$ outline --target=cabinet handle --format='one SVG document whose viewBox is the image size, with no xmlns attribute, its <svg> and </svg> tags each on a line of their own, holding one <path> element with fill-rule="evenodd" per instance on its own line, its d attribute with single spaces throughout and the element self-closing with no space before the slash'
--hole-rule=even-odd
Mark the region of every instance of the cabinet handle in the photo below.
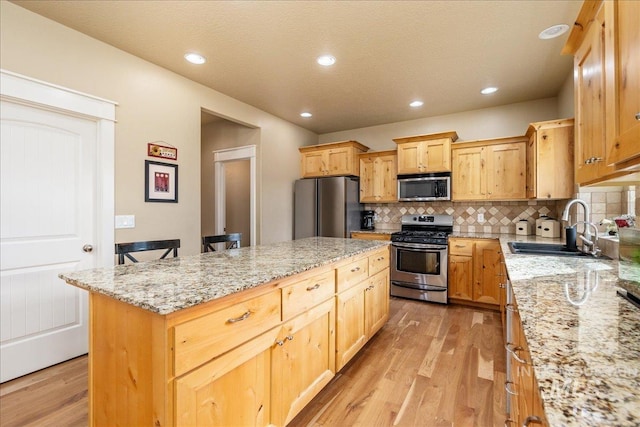
<svg viewBox="0 0 640 427">
<path fill-rule="evenodd" d="M 246 311 L 242 316 L 235 318 L 231 318 L 227 320 L 227 323 L 234 323 L 239 322 L 245 320 L 250 317 L 251 313 L 250 311 Z"/>
<path fill-rule="evenodd" d="M 509 418 L 505 420 L 504 427 L 507 427 L 514 423 L 515 421 Z"/>
<path fill-rule="evenodd" d="M 523 349 L 523 348 L 519 346 L 512 349 L 509 347 L 513 345 L 512 343 L 506 343 L 505 348 L 508 352 L 512 354 L 515 359 L 520 363 L 525 364 L 525 365 L 529 363 L 525 361 L 526 360 L 520 358 L 516 353 L 516 351 L 524 350 Z"/>
<path fill-rule="evenodd" d="M 524 421 L 522 425 L 523 427 L 527 427 L 531 424 L 533 423 L 536 424 L 542 424 L 542 420 L 537 416 L 528 416 Z"/>
<path fill-rule="evenodd" d="M 640 121 L 640 112 L 639 112 L 635 114 L 635 119 L 639 121 Z"/>
<path fill-rule="evenodd" d="M 508 394 L 515 395 L 517 396 L 519 394 L 515 392 L 510 390 L 509 387 L 510 384 L 512 384 L 514 383 L 510 381 L 506 381 L 505 384 L 505 390 Z"/>
<path fill-rule="evenodd" d="M 276 343 L 279 346 L 283 346 L 285 344 L 285 340 L 287 340 L 291 341 L 295 338 L 291 335 L 287 335 L 283 340 L 277 340 Z"/>
<path fill-rule="evenodd" d="M 599 157 L 594 157 L 593 160 L 594 163 L 601 162 L 603 161 L 603 158 Z"/>
<path fill-rule="evenodd" d="M 360 270 L 360 267 L 354 267 L 356 268 L 349 270 L 352 272 L 356 272 Z"/>
<path fill-rule="evenodd" d="M 385 257 L 383 256 L 380 257 L 376 259 L 376 261 L 380 261 L 385 259 Z"/>
<path fill-rule="evenodd" d="M 455 247 L 459 248 L 463 248 L 467 246 L 465 245 L 464 245 L 456 244 Z"/>
<path fill-rule="evenodd" d="M 283 340 L 280 340 L 276 341 L 276 343 L 278 346 L 282 346 L 284 345 L 284 341 Z"/>
<path fill-rule="evenodd" d="M 305 289 L 308 291 L 312 291 L 320 288 L 320 284 L 315 284 L 314 286 L 310 286 Z"/>
<path fill-rule="evenodd" d="M 500 287 L 498 288 L 504 289 L 506 288 L 506 284 L 502 283 L 501 282 L 498 286 Z"/>
<path fill-rule="evenodd" d="M 288 335 L 286 338 L 287 340 L 291 341 L 295 338 L 291 335 Z"/>
<path fill-rule="evenodd" d="M 369 285 L 366 289 L 365 287 L 365 291 L 369 291 L 374 289 L 376 287 L 372 285 L 370 287 Z"/>
<path fill-rule="evenodd" d="M 510 312 L 514 313 L 518 313 L 518 309 L 517 311 L 514 307 L 513 309 L 513 304 L 506 304 L 506 309 Z"/>
</svg>

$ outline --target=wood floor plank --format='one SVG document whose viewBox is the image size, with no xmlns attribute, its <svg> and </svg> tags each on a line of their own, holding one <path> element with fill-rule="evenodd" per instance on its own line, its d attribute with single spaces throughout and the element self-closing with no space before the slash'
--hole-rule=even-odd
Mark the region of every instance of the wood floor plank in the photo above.
<svg viewBox="0 0 640 427">
<path fill-rule="evenodd" d="M 389 321 L 367 345 L 336 376 L 288 426 L 427 426 L 431 427 L 488 426 L 503 426 L 505 418 L 505 354 L 499 313 L 461 306 L 433 304 L 391 297 Z M 86 426 L 88 422 L 87 377 L 87 360 L 84 356 L 0 385 L 0 425 L 5 426 Z"/>
</svg>

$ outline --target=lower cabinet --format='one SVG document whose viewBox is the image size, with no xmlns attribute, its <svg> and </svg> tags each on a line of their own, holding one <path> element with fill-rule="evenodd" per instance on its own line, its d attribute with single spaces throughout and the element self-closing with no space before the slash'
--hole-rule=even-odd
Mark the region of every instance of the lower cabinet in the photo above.
<svg viewBox="0 0 640 427">
<path fill-rule="evenodd" d="M 509 297 L 510 303 L 506 306 L 507 316 L 507 340 L 506 345 L 507 355 L 507 379 L 505 386 L 509 410 L 508 418 L 504 425 L 510 422 L 516 425 L 536 425 L 549 426 L 544 414 L 542 402 L 534 372 L 528 347 L 514 297 L 512 293 Z"/>
<path fill-rule="evenodd" d="M 500 244 L 497 240 L 486 239 L 449 238 L 449 298 L 454 300 L 467 301 L 498 307 L 504 305 L 504 284 L 506 276 Z"/>
<path fill-rule="evenodd" d="M 336 297 L 337 316 L 336 329 L 336 370 L 340 370 L 387 321 L 389 313 L 389 270 L 386 269 L 339 293 Z"/>
</svg>

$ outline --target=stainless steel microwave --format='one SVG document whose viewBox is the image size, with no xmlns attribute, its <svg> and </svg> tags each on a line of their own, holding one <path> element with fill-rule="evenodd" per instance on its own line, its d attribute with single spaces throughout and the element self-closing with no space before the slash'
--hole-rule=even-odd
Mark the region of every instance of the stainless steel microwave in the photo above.
<svg viewBox="0 0 640 427">
<path fill-rule="evenodd" d="M 424 201 L 447 200 L 451 200 L 451 174 L 448 172 L 436 173 L 416 175 L 399 175 L 397 180 L 398 186 L 398 201 Z"/>
</svg>

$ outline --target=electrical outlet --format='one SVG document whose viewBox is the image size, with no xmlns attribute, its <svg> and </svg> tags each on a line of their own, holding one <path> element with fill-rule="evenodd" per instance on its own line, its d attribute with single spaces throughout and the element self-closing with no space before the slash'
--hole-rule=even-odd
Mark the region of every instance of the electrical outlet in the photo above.
<svg viewBox="0 0 640 427">
<path fill-rule="evenodd" d="M 115 228 L 117 229 L 130 228 L 135 228 L 135 215 L 116 215 L 115 218 Z"/>
<path fill-rule="evenodd" d="M 482 213 L 478 213 L 477 217 L 477 221 L 480 223 L 486 222 L 485 221 L 484 214 Z"/>
</svg>

